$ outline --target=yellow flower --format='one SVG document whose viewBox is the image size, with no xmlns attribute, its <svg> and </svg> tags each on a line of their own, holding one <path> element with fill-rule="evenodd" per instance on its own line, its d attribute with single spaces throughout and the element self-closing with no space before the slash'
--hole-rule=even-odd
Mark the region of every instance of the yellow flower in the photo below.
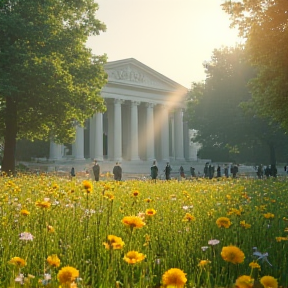
<svg viewBox="0 0 288 288">
<path fill-rule="evenodd" d="M 79 271 L 73 267 L 67 266 L 65 267 L 63 267 L 58 273 L 57 277 L 60 283 L 64 285 L 68 285 L 72 283 L 78 276 L 79 278 Z"/>
<path fill-rule="evenodd" d="M 229 228 L 231 225 L 232 224 L 229 218 L 225 217 L 221 217 L 217 219 L 216 222 L 216 223 L 218 226 L 219 227 Z"/>
<path fill-rule="evenodd" d="M 189 213 L 186 213 L 182 221 L 187 222 L 191 221 L 195 221 L 195 217 Z"/>
<path fill-rule="evenodd" d="M 24 267 L 26 265 L 26 261 L 23 259 L 19 257 L 13 257 L 8 263 L 18 267 Z"/>
<path fill-rule="evenodd" d="M 107 242 L 103 242 L 103 246 L 104 245 L 106 249 L 111 249 L 115 250 L 122 249 L 125 244 L 122 239 L 122 238 L 112 235 L 108 235 L 107 240 L 109 241 Z"/>
<path fill-rule="evenodd" d="M 231 245 L 222 248 L 221 255 L 224 261 L 230 262 L 234 264 L 242 263 L 244 260 L 245 256 L 242 250 L 241 251 L 238 247 Z"/>
<path fill-rule="evenodd" d="M 113 198 L 115 198 L 113 194 L 109 193 L 105 193 L 103 197 L 111 201 L 115 199 Z"/>
<path fill-rule="evenodd" d="M 147 257 L 143 254 L 136 251 L 129 251 L 124 257 L 123 259 L 129 264 L 134 264 L 140 262 L 146 258 Z"/>
<path fill-rule="evenodd" d="M 132 194 L 132 196 L 137 197 L 139 195 L 139 191 L 138 190 L 134 190 Z"/>
<path fill-rule="evenodd" d="M 49 208 L 50 208 L 51 204 L 50 202 L 46 201 L 37 201 L 35 204 L 36 206 L 44 209 Z"/>
<path fill-rule="evenodd" d="M 145 224 L 141 218 L 137 216 L 127 216 L 122 219 L 122 223 L 126 225 L 126 226 L 130 226 L 132 228 L 142 228 Z"/>
<path fill-rule="evenodd" d="M 235 286 L 237 288 L 252 288 L 254 284 L 254 278 L 253 280 L 250 276 L 244 275 L 239 277 L 238 277 L 236 281 Z"/>
<path fill-rule="evenodd" d="M 56 267 L 56 268 L 60 266 L 60 260 L 57 255 L 53 254 L 54 255 L 48 256 L 47 260 L 46 260 L 51 267 Z"/>
<path fill-rule="evenodd" d="M 265 216 L 264 217 L 267 219 L 272 219 L 276 216 L 272 213 L 267 213 L 263 215 Z"/>
<path fill-rule="evenodd" d="M 251 224 L 246 223 L 244 219 L 243 221 L 240 221 L 240 225 L 244 228 L 246 229 L 251 228 Z"/>
<path fill-rule="evenodd" d="M 257 269 L 261 270 L 261 266 L 256 262 L 254 261 L 249 263 L 249 267 L 251 267 L 253 269 L 257 268 Z"/>
<path fill-rule="evenodd" d="M 148 203 L 149 203 L 153 200 L 150 198 L 146 198 L 144 201 Z"/>
<path fill-rule="evenodd" d="M 276 288 L 278 287 L 278 283 L 276 279 L 274 277 L 270 276 L 265 276 L 260 279 L 260 283 L 265 287 L 263 288 Z"/>
<path fill-rule="evenodd" d="M 91 192 L 93 188 L 91 183 L 89 181 L 85 180 L 82 182 L 82 184 L 87 193 L 90 193 Z"/>
<path fill-rule="evenodd" d="M 157 212 L 153 209 L 147 209 L 145 212 L 146 215 L 149 216 L 154 216 L 156 213 Z"/>
<path fill-rule="evenodd" d="M 198 265 L 199 266 L 202 268 L 209 264 L 210 263 L 212 262 L 208 260 L 201 260 Z"/>
<path fill-rule="evenodd" d="M 288 239 L 287 237 L 276 237 L 276 241 L 279 242 L 283 241 L 287 241 Z"/>
<path fill-rule="evenodd" d="M 21 215 L 26 216 L 30 215 L 30 212 L 28 210 L 24 209 L 23 208 L 20 212 Z"/>
<path fill-rule="evenodd" d="M 177 268 L 171 268 L 163 274 L 162 279 L 162 280 L 164 287 L 168 287 L 183 288 L 186 282 L 187 282 L 186 273 L 185 273 L 181 270 Z"/>
<path fill-rule="evenodd" d="M 47 224 L 47 229 L 49 233 L 54 233 L 55 231 L 56 230 L 52 227 L 54 226 L 48 225 Z"/>
</svg>

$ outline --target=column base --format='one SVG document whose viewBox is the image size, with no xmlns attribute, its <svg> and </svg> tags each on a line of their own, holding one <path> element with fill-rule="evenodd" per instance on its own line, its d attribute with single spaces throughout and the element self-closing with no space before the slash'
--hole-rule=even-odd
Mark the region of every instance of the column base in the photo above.
<svg viewBox="0 0 288 288">
<path fill-rule="evenodd" d="M 175 160 L 180 161 L 186 161 L 184 157 L 178 157 L 180 158 L 175 158 Z"/>
<path fill-rule="evenodd" d="M 140 158 L 138 157 L 134 157 L 129 160 L 131 161 L 140 161 Z"/>
<path fill-rule="evenodd" d="M 93 160 L 96 161 L 94 160 L 99 161 L 103 161 L 103 156 L 96 156 L 91 160 Z"/>
</svg>

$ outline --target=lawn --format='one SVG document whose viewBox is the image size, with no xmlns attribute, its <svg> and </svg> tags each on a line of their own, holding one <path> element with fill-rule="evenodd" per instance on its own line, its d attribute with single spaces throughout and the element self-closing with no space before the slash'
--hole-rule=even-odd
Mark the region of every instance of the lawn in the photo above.
<svg viewBox="0 0 288 288">
<path fill-rule="evenodd" d="M 105 288 L 120 287 L 127 288 L 184 287 L 188 288 L 213 287 L 266 287 L 288 286 L 288 251 L 287 247 L 288 235 L 288 183 L 286 178 L 262 180 L 248 179 L 201 179 L 190 181 L 133 181 L 116 182 L 107 180 L 96 182 L 79 179 L 67 179 L 44 175 L 19 175 L 13 178 L 0 177 L 1 194 L 0 199 L 0 253 L 1 257 L 0 278 L 0 287 L 65 287 Z"/>
</svg>

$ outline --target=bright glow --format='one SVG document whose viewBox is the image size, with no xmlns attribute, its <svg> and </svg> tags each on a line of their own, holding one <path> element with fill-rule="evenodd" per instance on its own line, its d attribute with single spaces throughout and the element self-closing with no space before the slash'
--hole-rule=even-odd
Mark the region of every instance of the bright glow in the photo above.
<svg viewBox="0 0 288 288">
<path fill-rule="evenodd" d="M 205 80 L 205 75 L 202 63 L 206 60 L 210 60 L 213 50 L 222 46 L 231 46 L 240 41 L 237 37 L 237 31 L 229 28 L 230 23 L 229 17 L 221 8 L 222 0 L 95 0 L 100 5 L 96 17 L 107 25 L 107 31 L 99 36 L 90 37 L 86 45 L 91 48 L 93 53 L 99 55 L 106 53 L 110 62 L 127 58 L 134 58 L 162 74 L 184 86 L 189 89 L 192 82 Z"/>
</svg>

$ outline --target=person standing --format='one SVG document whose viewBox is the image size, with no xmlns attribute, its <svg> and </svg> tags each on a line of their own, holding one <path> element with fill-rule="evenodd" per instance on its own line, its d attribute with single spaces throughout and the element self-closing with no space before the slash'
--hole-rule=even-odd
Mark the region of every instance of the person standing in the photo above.
<svg viewBox="0 0 288 288">
<path fill-rule="evenodd" d="M 227 164 L 226 164 L 224 169 L 224 173 L 225 177 L 227 177 L 228 179 L 229 175 L 229 170 Z"/>
<path fill-rule="evenodd" d="M 191 178 L 192 177 L 196 177 L 195 170 L 195 168 L 194 167 L 190 167 Z"/>
<path fill-rule="evenodd" d="M 95 177 L 95 181 L 99 181 L 100 171 L 100 167 L 97 161 L 95 161 L 93 168 L 92 166 L 94 177 Z"/>
<path fill-rule="evenodd" d="M 117 161 L 116 164 L 113 169 L 114 179 L 114 180 L 119 181 L 121 181 L 122 177 L 122 169 Z"/>
<path fill-rule="evenodd" d="M 71 179 L 76 176 L 74 167 L 72 167 L 70 172 L 71 178 Z"/>
<path fill-rule="evenodd" d="M 207 178 L 209 177 L 209 171 L 208 164 L 209 164 L 208 161 L 205 165 L 204 170 L 204 177 Z"/>
<path fill-rule="evenodd" d="M 151 177 L 153 181 L 154 179 L 155 183 L 158 175 L 158 167 L 156 165 L 156 161 L 153 161 L 153 164 L 150 169 L 151 171 Z"/>
<path fill-rule="evenodd" d="M 179 170 L 180 172 L 180 176 L 183 178 L 185 178 L 185 175 L 183 166 L 181 165 Z"/>
<path fill-rule="evenodd" d="M 171 167 L 168 161 L 164 171 L 165 173 L 166 180 L 170 180 L 172 178 L 170 176 L 172 168 Z"/>
<path fill-rule="evenodd" d="M 221 169 L 220 165 L 218 165 L 217 170 L 217 178 L 221 177 Z"/>
</svg>

